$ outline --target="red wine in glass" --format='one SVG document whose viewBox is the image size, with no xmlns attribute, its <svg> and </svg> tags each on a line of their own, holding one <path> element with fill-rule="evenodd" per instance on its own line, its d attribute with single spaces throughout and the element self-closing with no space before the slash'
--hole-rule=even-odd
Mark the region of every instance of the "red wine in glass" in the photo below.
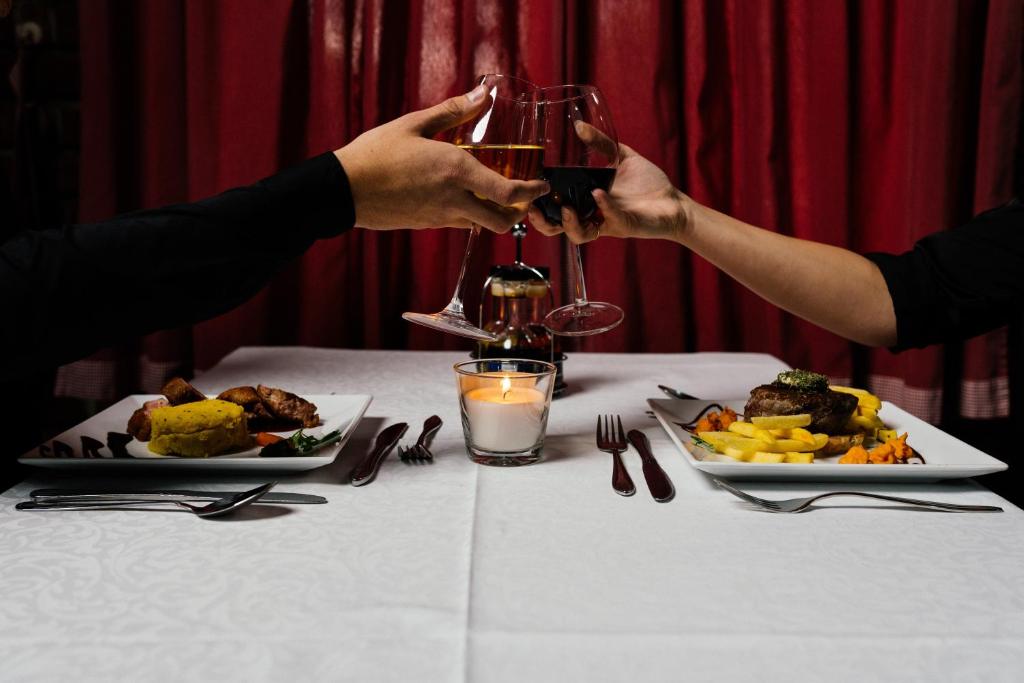
<svg viewBox="0 0 1024 683">
<path fill-rule="evenodd" d="M 582 224 L 592 223 L 597 217 L 598 209 L 592 195 L 593 189 L 609 190 L 616 173 L 616 168 L 605 168 L 574 166 L 548 166 L 543 169 L 542 178 L 548 181 L 552 191 L 547 195 L 538 199 L 534 203 L 541 210 L 548 221 L 554 224 L 561 225 L 561 207 L 566 206 L 573 208 Z"/>
</svg>

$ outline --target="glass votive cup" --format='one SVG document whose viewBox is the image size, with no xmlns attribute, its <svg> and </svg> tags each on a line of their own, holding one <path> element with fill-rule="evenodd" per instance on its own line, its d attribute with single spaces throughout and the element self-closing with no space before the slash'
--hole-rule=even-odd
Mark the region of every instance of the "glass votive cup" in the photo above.
<svg viewBox="0 0 1024 683">
<path fill-rule="evenodd" d="M 464 436 L 469 457 L 475 463 L 496 466 L 515 466 L 532 464 L 540 459 L 554 384 L 555 366 L 547 362 L 523 359 L 483 359 L 457 363 L 454 367 L 458 388 Z"/>
</svg>

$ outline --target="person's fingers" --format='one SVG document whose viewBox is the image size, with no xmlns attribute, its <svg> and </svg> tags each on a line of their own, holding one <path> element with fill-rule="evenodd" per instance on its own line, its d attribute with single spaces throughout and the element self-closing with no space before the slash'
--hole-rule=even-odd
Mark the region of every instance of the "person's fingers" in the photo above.
<svg viewBox="0 0 1024 683">
<path fill-rule="evenodd" d="M 480 199 L 467 191 L 455 208 L 456 212 L 466 217 L 473 222 L 487 229 L 502 235 L 511 229 L 512 225 L 522 219 L 526 213 L 525 209 L 521 210 L 497 205 L 492 202 Z"/>
<path fill-rule="evenodd" d="M 489 100 L 485 85 L 481 85 L 464 95 L 450 98 L 434 106 L 408 115 L 412 128 L 425 137 L 432 137 L 438 133 L 468 120 L 480 112 L 483 106 Z"/>
<path fill-rule="evenodd" d="M 633 235 L 633 217 L 628 213 L 622 210 L 616 202 L 604 190 L 596 189 L 591 193 L 604 218 L 604 222 L 601 227 L 601 233 L 607 236 L 626 237 Z"/>
<path fill-rule="evenodd" d="M 599 226 L 595 224 L 590 224 L 586 226 L 582 225 L 575 210 L 567 206 L 563 206 L 561 210 L 562 226 L 568 238 L 575 244 L 582 244 L 593 240 L 597 238 L 599 234 Z"/>
<path fill-rule="evenodd" d="M 606 134 L 591 124 L 578 120 L 574 124 L 577 135 L 586 145 L 595 149 L 614 163 L 618 156 L 618 152 L 615 142 Z"/>
<path fill-rule="evenodd" d="M 545 180 L 511 180 L 488 168 L 470 157 L 470 163 L 464 164 L 462 168 L 463 173 L 462 184 L 465 188 L 501 206 L 510 206 L 518 204 L 526 205 L 536 199 L 549 193 L 551 188 Z"/>
<path fill-rule="evenodd" d="M 635 156 L 639 156 L 637 152 L 632 148 L 627 145 L 621 143 L 618 145 L 619 153 L 619 159 L 620 163 L 626 159 Z"/>
<path fill-rule="evenodd" d="M 564 230 L 562 226 L 548 221 L 542 211 L 536 207 L 531 205 L 528 211 L 528 216 L 531 226 L 540 233 L 547 236 L 554 236 L 562 234 Z"/>
</svg>

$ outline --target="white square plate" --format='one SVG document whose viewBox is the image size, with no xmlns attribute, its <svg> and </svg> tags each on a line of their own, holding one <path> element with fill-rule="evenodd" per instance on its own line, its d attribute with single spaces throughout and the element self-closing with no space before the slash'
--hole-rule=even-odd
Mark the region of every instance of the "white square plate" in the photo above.
<svg viewBox="0 0 1024 683">
<path fill-rule="evenodd" d="M 115 458 L 110 448 L 106 446 L 108 432 L 125 433 L 129 417 L 148 400 L 163 398 L 158 395 L 131 395 L 19 458 L 20 463 L 51 468 L 80 468 L 113 467 L 158 469 L 169 468 L 177 471 L 183 469 L 267 471 L 298 471 L 312 469 L 333 463 L 355 429 L 373 398 L 369 395 L 311 395 L 303 397 L 316 404 L 322 425 L 304 430 L 310 436 L 318 436 L 339 429 L 343 432 L 341 440 L 309 456 L 263 458 L 259 456 L 260 447 L 204 458 L 192 458 L 160 455 L 149 451 L 146 442 L 131 440 L 125 449 L 130 457 Z M 83 436 L 102 442 L 104 446 L 95 450 L 98 457 L 90 457 L 85 451 Z M 295 430 L 277 433 L 283 436 L 290 436 Z"/>
<path fill-rule="evenodd" d="M 739 462 L 713 453 L 693 443 L 691 434 L 675 423 L 689 423 L 708 403 L 718 403 L 742 413 L 747 399 L 684 400 L 652 398 L 647 401 L 662 426 L 693 467 L 704 472 L 725 479 L 748 480 L 879 481 L 908 482 L 972 477 L 1008 469 L 1006 464 L 959 440 L 887 402 L 883 402 L 879 416 L 889 428 L 908 433 L 907 443 L 923 456 L 927 464 L 887 465 L 839 465 L 837 456 L 818 458 L 811 464 L 770 464 Z"/>
</svg>

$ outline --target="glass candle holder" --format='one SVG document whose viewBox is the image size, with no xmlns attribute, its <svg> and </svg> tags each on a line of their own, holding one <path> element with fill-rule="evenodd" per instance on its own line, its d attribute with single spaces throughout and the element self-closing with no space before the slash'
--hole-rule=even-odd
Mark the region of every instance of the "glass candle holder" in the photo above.
<svg viewBox="0 0 1024 683">
<path fill-rule="evenodd" d="M 499 466 L 514 466 L 531 464 L 540 460 L 554 383 L 555 365 L 546 362 L 523 359 L 483 359 L 459 363 L 454 366 L 456 374 L 465 440 L 470 459 L 479 464 Z"/>
</svg>

